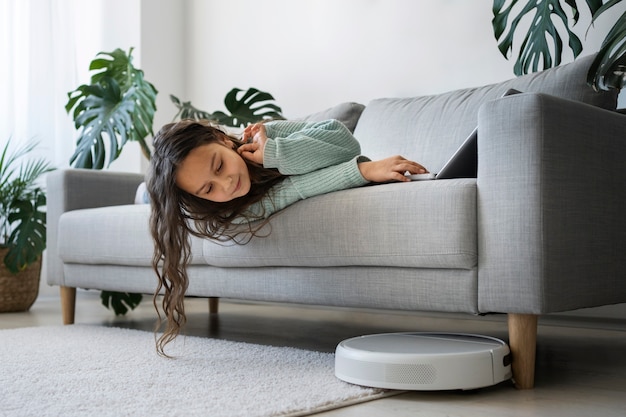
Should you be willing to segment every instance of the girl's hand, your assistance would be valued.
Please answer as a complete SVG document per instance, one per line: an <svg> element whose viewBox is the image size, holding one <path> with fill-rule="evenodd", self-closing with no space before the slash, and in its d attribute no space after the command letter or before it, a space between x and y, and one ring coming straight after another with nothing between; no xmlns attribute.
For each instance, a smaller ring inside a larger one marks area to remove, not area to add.
<svg viewBox="0 0 626 417"><path fill-rule="evenodd" d="M245 128L241 139L247 142L238 148L238 153L244 158L248 160L262 165L263 163L264 148L267 140L265 125L261 123L255 123L257 124L250 125Z"/></svg>
<svg viewBox="0 0 626 417"><path fill-rule="evenodd" d="M379 182L398 181L407 182L411 180L404 175L407 171L411 174L421 174L430 172L426 168L416 162L408 160L399 155L376 161L362 162L358 164L359 169L363 177L370 182Z"/></svg>

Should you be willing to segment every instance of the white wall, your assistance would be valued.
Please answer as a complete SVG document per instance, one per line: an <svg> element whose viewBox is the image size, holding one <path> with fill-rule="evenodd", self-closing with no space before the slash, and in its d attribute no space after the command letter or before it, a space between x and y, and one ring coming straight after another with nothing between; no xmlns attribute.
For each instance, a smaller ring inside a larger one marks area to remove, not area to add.
<svg viewBox="0 0 626 417"><path fill-rule="evenodd" d="M373 98L388 96L408 96L437 93L459 88L476 86L513 78L513 61L506 61L499 52L491 27L491 0L339 0L236 0L222 1L188 0L189 43L187 97L200 108L210 111L223 108L222 98L233 87L247 88L252 86L272 93L287 116L298 116L324 109L343 101L357 101L365 104ZM589 33L583 54L588 54L598 49L607 27L600 22ZM588 11L581 10L582 17L578 25L583 36L590 20ZM573 58L570 52L565 61L570 62Z"/></svg>
<svg viewBox="0 0 626 417"><path fill-rule="evenodd" d="M189 34L186 29L186 3L174 0L141 0L141 67L147 80L154 84L158 92L156 104L157 108L153 125L155 134L161 126L172 121L177 111L169 99L170 94L183 98L187 89L187 77L184 70L188 67L186 62L187 56L187 38ZM141 171L146 173L149 162L146 158L141 158ZM146 138L150 144L151 138Z"/></svg>

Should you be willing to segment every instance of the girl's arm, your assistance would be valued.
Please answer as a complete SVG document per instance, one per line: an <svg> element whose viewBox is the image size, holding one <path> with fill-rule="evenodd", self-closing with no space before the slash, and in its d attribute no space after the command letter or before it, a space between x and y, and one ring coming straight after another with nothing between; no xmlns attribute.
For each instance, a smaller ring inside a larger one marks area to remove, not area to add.
<svg viewBox="0 0 626 417"><path fill-rule="evenodd" d="M357 156L346 162L320 169L316 171L300 175L289 176L280 183L273 187L269 194L259 202L249 207L248 212L235 223L242 223L268 217L272 214L300 200L327 193L362 186L371 182L410 181L403 172L420 173L427 172L424 167L413 161L407 160L399 155L376 161L370 161L367 157Z"/></svg>
<svg viewBox="0 0 626 417"><path fill-rule="evenodd" d="M239 224L268 217L274 213L300 200L330 192L362 186L371 182L364 178L359 168L359 163L369 161L367 157L359 156L342 163L317 170L306 174L290 176L280 183L273 187L269 194L265 198L249 207L246 213L234 222Z"/></svg>
<svg viewBox="0 0 626 417"><path fill-rule="evenodd" d="M264 125L267 138L264 145L263 154L263 165L268 168L275 168L285 175L297 175L312 172L317 170L349 161L359 155L361 151L359 143L342 123L336 120L328 120L320 122L284 121L270 122Z"/></svg>

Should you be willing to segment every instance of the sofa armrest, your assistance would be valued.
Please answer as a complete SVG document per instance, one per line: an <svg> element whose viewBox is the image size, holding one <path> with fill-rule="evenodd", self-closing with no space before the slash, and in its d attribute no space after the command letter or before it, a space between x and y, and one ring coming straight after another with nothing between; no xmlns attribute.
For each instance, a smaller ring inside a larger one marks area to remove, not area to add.
<svg viewBox="0 0 626 417"><path fill-rule="evenodd" d="M626 245L626 171L623 167L626 153L626 116L584 104L540 94L521 94L488 102L481 107L479 113L478 199L479 307L480 312L497 312L538 314L626 302L626 257L623 251Z"/></svg>
<svg viewBox="0 0 626 417"><path fill-rule="evenodd" d="M79 209L128 204L133 204L137 187L145 179L142 174L80 169L65 169L52 172L47 175L47 229L46 270L47 282L52 285L64 285L63 267L58 255L57 241L58 237L58 224L60 216L65 212Z"/></svg>

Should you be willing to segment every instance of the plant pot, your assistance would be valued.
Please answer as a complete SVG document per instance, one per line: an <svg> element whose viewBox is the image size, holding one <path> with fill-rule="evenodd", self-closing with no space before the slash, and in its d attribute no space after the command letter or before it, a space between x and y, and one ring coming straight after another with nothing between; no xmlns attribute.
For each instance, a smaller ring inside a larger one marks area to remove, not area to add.
<svg viewBox="0 0 626 417"><path fill-rule="evenodd" d="M37 262L30 265L24 270L16 274L11 273L5 266L3 261L9 249L2 248L0 251L0 313L5 312L17 312L28 311L38 296L41 268L41 256Z"/></svg>

